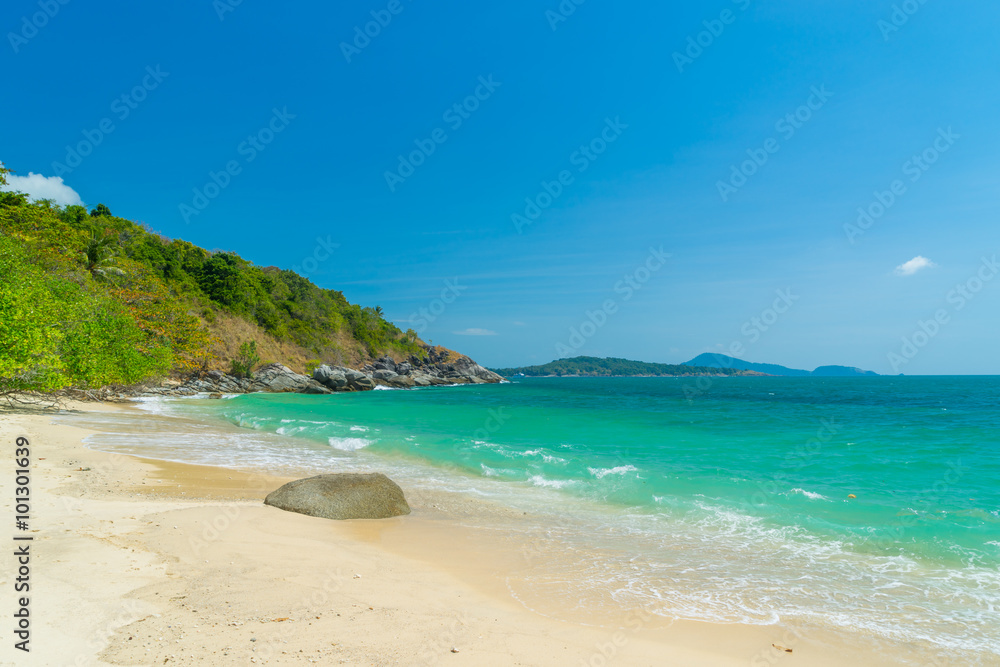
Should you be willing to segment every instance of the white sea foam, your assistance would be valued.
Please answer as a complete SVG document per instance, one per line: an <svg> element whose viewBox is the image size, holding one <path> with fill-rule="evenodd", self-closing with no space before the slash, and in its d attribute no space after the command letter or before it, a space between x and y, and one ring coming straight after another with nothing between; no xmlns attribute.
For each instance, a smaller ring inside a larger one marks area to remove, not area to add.
<svg viewBox="0 0 1000 667"><path fill-rule="evenodd" d="M359 425L354 425L350 426L350 431L359 432L366 432L370 429L368 427Z"/></svg>
<svg viewBox="0 0 1000 667"><path fill-rule="evenodd" d="M539 457L544 461L548 463L565 463L568 461L563 458L545 453L542 449L535 449L531 450L526 450L522 452L511 452L511 455L523 457ZM505 455L507 454L507 450L503 450L499 452Z"/></svg>
<svg viewBox="0 0 1000 667"><path fill-rule="evenodd" d="M573 480L550 480L541 475L533 475L527 480L535 486L561 489L569 486L575 483Z"/></svg>
<svg viewBox="0 0 1000 667"><path fill-rule="evenodd" d="M812 500L828 500L828 498L819 493L812 492L799 488L793 488L790 493L796 494L800 494Z"/></svg>
<svg viewBox="0 0 1000 667"><path fill-rule="evenodd" d="M608 475L623 475L628 472L633 472L638 470L635 466L629 465L624 465L611 468L596 468L588 467L589 472L598 479L601 479Z"/></svg>
<svg viewBox="0 0 1000 667"><path fill-rule="evenodd" d="M372 441L361 438L339 437L331 437L329 440L329 445L334 448L343 451L356 451L372 445Z"/></svg>
<svg viewBox="0 0 1000 667"><path fill-rule="evenodd" d="M155 414L169 414L167 399L163 397L139 397L132 400L136 406L142 410L148 412Z"/></svg>

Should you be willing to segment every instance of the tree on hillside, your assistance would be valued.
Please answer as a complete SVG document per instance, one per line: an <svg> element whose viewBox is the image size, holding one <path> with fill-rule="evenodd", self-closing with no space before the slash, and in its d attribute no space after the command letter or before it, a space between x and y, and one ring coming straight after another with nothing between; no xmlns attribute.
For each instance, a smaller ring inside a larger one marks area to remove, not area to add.
<svg viewBox="0 0 1000 667"><path fill-rule="evenodd" d="M123 276L124 272L120 269L111 265L114 260L116 239L114 234L105 231L100 233L94 232L86 244L83 252L85 267L96 280L106 279L110 275Z"/></svg>
<svg viewBox="0 0 1000 667"><path fill-rule="evenodd" d="M249 341L241 344L237 357L231 360L231 374L237 377L248 378L252 377L254 369L260 361L256 341Z"/></svg>
<svg viewBox="0 0 1000 667"><path fill-rule="evenodd" d="M101 203L89 213L93 217L112 217L112 214L109 208L105 204Z"/></svg>

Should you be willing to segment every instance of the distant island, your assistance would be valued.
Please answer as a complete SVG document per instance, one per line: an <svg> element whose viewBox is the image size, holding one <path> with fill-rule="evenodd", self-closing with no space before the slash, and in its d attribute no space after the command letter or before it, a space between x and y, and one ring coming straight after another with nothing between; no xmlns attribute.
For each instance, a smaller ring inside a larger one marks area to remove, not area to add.
<svg viewBox="0 0 1000 667"><path fill-rule="evenodd" d="M698 356L682 365L691 367L702 368L734 369L752 371L768 375L788 377L843 377L878 376L879 374L872 371L867 371L859 368L835 365L821 366L812 371L788 368L781 365L749 362L725 355L713 353L706 353Z"/></svg>
<svg viewBox="0 0 1000 667"><path fill-rule="evenodd" d="M513 368L489 369L502 376L509 377L521 375L535 377L560 376L611 377L635 376L648 377L674 377L707 375L714 376L735 376L762 375L762 373L750 370L712 366L700 367L687 364L679 365L652 363L615 358L601 358L581 356L572 358L558 360L542 365Z"/></svg>
<svg viewBox="0 0 1000 667"><path fill-rule="evenodd" d="M533 377L675 377L696 376L770 376L793 377L843 377L878 376L873 372L847 366L823 366L811 371L792 369L780 365L748 362L721 354L705 353L684 364L667 364L636 361L618 358L602 358L583 356L557 360L541 365L512 368L491 368L490 370L504 377L522 376Z"/></svg>

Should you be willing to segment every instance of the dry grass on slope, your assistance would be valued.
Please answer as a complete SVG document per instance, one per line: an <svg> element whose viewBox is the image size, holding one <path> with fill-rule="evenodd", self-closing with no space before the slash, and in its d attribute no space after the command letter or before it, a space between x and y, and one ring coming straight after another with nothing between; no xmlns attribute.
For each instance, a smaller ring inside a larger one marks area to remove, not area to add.
<svg viewBox="0 0 1000 667"><path fill-rule="evenodd" d="M308 361L322 360L324 362L355 367L365 364L367 358L358 342L340 332L335 337L337 343L318 350L309 349L290 341L280 341L254 323L227 313L217 312L214 322L206 325L214 340L210 350L214 357L208 367L228 372L231 359L236 357L242 343L256 340L258 353L262 364L275 362L284 364L296 372L304 373Z"/></svg>

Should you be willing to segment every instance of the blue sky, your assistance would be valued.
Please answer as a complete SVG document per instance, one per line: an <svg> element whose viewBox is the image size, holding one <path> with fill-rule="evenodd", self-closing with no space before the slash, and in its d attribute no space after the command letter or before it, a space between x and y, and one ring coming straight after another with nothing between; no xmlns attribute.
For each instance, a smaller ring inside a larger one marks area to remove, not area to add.
<svg viewBox="0 0 1000 667"><path fill-rule="evenodd" d="M40 188L57 175L91 207L103 201L113 212L208 248L232 250L261 265L297 267L313 281L364 305L379 305L402 326L493 366L548 362L562 353L677 362L740 343L742 358L808 368L826 364L857 365L887 374L1000 373L995 344L1000 288L991 259L1000 249L997 202L998 6L989 3L784 1L475 3L408 0L284 5L226 0L169 4L11 0L0 14L7 103L3 107L2 161ZM398 160L419 150L412 172ZM858 207L877 213L857 227Z"/></svg>

